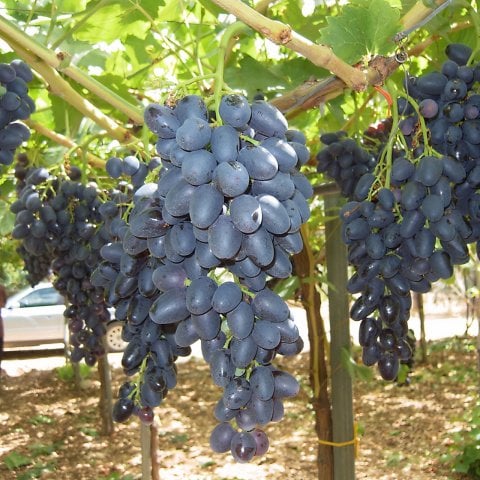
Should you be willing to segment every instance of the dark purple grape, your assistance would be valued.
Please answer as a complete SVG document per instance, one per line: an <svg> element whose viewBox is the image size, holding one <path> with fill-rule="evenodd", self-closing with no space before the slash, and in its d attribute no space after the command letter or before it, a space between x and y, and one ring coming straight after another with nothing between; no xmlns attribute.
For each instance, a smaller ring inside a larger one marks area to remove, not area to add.
<svg viewBox="0 0 480 480"><path fill-rule="evenodd" d="M398 299L391 295L389 295L380 300L379 306L379 310L380 318L385 324L390 325L396 322L399 317L400 311L400 304Z"/></svg>
<svg viewBox="0 0 480 480"><path fill-rule="evenodd" d="M261 180L269 180L274 177L278 170L278 163L276 159L266 148L259 146L247 145L240 150L236 160L244 165L252 179Z"/></svg>
<svg viewBox="0 0 480 480"><path fill-rule="evenodd" d="M410 238L412 237L423 228L426 218L422 210L417 210L413 209L415 210L410 210L404 213L403 218L401 224L400 232L401 237L406 238ZM442 206L442 214L443 212L443 203Z"/></svg>
<svg viewBox="0 0 480 480"><path fill-rule="evenodd" d="M240 144L239 137L239 132L230 125L223 125L213 129L211 137L211 150L217 163L232 161L236 161L237 159Z"/></svg>
<svg viewBox="0 0 480 480"><path fill-rule="evenodd" d="M370 232L370 228L367 222L364 218L356 218L349 223L341 226L344 230L344 235L347 243L354 240L361 240L366 239Z"/></svg>
<svg viewBox="0 0 480 480"><path fill-rule="evenodd" d="M259 456L263 455L268 451L269 447L269 441L267 436L265 432L264 431L257 428L252 431L251 434L255 440L256 444L256 447L255 456Z"/></svg>
<svg viewBox="0 0 480 480"><path fill-rule="evenodd" d="M432 95L436 96L441 94L444 90L446 84L448 80L446 76L438 72L432 72L422 76L417 79L416 86L421 92L428 95Z"/></svg>
<svg viewBox="0 0 480 480"><path fill-rule="evenodd" d="M465 82L458 78L452 79L454 80L449 80L445 85L443 95L447 101L458 100L463 100L467 94L468 88Z"/></svg>
<svg viewBox="0 0 480 480"><path fill-rule="evenodd" d="M385 351L380 354L380 358L378 360L378 365L379 371L383 379L389 381L394 380L397 376L399 368L399 361L397 353L394 351Z"/></svg>
<svg viewBox="0 0 480 480"><path fill-rule="evenodd" d="M453 61L458 65L466 65L472 53L472 49L468 46L463 44L456 43L452 43L446 46L445 52L449 59Z"/></svg>
<svg viewBox="0 0 480 480"><path fill-rule="evenodd" d="M191 314L186 305L186 287L169 290L160 295L153 303L150 310L150 317L155 323L164 324L176 323L187 318Z"/></svg>
<svg viewBox="0 0 480 480"><path fill-rule="evenodd" d="M414 174L415 170L415 166L407 159L403 157L397 157L393 162L392 166L391 177L392 181L400 184L407 180Z"/></svg>
<svg viewBox="0 0 480 480"><path fill-rule="evenodd" d="M212 431L210 437L210 446L213 451L219 453L224 453L230 450L233 436L236 433L229 422L222 422L215 427Z"/></svg>
<svg viewBox="0 0 480 480"><path fill-rule="evenodd" d="M242 339L232 338L230 346L231 354L232 361L236 368L247 368L254 359L256 355L257 351L257 344L251 335Z"/></svg>
<svg viewBox="0 0 480 480"><path fill-rule="evenodd" d="M430 156L423 156L417 165L417 169L415 175L415 179L420 182L425 186L429 187L437 183L441 176L444 168L443 163L441 158Z"/></svg>
<svg viewBox="0 0 480 480"><path fill-rule="evenodd" d="M149 104L144 111L144 116L145 122L149 129L160 137L166 139L175 137L176 132L180 125L180 123L173 110L165 106L157 104Z"/></svg>
<svg viewBox="0 0 480 480"><path fill-rule="evenodd" d="M401 205L407 210L414 210L418 208L421 204L426 195L427 191L425 186L419 182L415 181L410 181L405 184L402 190L401 201Z"/></svg>
<svg viewBox="0 0 480 480"><path fill-rule="evenodd" d="M361 346L365 347L374 344L377 340L380 331L379 328L378 323L375 319L371 317L367 317L361 321L359 331L358 339Z"/></svg>
<svg viewBox="0 0 480 480"><path fill-rule="evenodd" d="M352 320L359 321L364 319L374 312L376 308L376 305L366 305L364 298L361 296L355 300L350 309L350 316Z"/></svg>
<svg viewBox="0 0 480 480"><path fill-rule="evenodd" d="M440 195L432 194L428 194L423 200L420 208L421 212L425 215L426 219L431 222L436 222L440 220L443 215L444 211L444 207L442 198Z"/></svg>
<svg viewBox="0 0 480 480"><path fill-rule="evenodd" d="M247 169L240 163L236 161L221 162L216 168L213 174L213 183L224 196L229 197L236 197L244 193L248 188L250 181Z"/></svg>
<svg viewBox="0 0 480 480"><path fill-rule="evenodd" d="M242 232L237 229L229 215L223 215L222 213L208 229L208 244L213 254L220 259L231 259L237 254L244 238Z"/></svg>
<svg viewBox="0 0 480 480"><path fill-rule="evenodd" d="M292 375L287 372L279 370L273 370L274 384L274 392L273 396L276 398L293 397L297 395L300 389L300 386L297 380Z"/></svg>
<svg viewBox="0 0 480 480"><path fill-rule="evenodd" d="M232 409L236 409L244 407L248 403L250 399L252 394L250 384L245 378L241 377L234 377L225 387L223 397L223 401L226 407Z"/></svg>
<svg viewBox="0 0 480 480"><path fill-rule="evenodd" d="M134 403L132 399L127 397L120 397L115 403L113 409L112 415L115 422L125 422L132 415L134 408Z"/></svg>
<svg viewBox="0 0 480 480"><path fill-rule="evenodd" d="M379 347L377 343L363 347L362 354L362 362L367 366L371 366L378 362L380 355L380 351Z"/></svg>
<svg viewBox="0 0 480 480"><path fill-rule="evenodd" d="M362 201L366 199L375 180L375 175L371 173L366 173L360 177L355 188L353 196L356 201Z"/></svg>
<svg viewBox="0 0 480 480"><path fill-rule="evenodd" d="M142 408L137 412L137 415L141 422L145 425L152 425L154 420L154 414L152 409L150 406L146 406Z"/></svg>
<svg viewBox="0 0 480 480"><path fill-rule="evenodd" d="M250 432L237 432L232 436L230 448L234 460L240 463L246 463L250 461L255 455L257 447L256 441Z"/></svg>
<svg viewBox="0 0 480 480"><path fill-rule="evenodd" d="M475 145L480 144L480 120L469 120L464 122L462 127L463 131L463 136L465 140L470 143Z"/></svg>
<svg viewBox="0 0 480 480"><path fill-rule="evenodd" d="M427 99L422 100L419 105L419 110L421 114L423 117L428 119L433 118L437 115L439 109L438 104L435 100L429 98L425 98Z"/></svg>
<svg viewBox="0 0 480 480"><path fill-rule="evenodd" d="M235 128L243 128L250 121L252 113L251 107L245 97L235 94L223 96L220 103L219 112L222 120L229 125Z"/></svg>
<svg viewBox="0 0 480 480"><path fill-rule="evenodd" d="M264 101L254 101L251 106L251 116L249 124L256 132L269 137L275 137L282 138L285 134L288 128L288 124L287 121L281 112L274 106Z"/></svg>

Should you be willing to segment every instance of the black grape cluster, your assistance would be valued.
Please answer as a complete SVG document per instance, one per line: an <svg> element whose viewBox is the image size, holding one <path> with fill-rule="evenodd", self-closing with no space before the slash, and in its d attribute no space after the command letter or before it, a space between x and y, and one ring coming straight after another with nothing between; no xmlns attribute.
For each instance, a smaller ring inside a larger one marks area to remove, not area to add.
<svg viewBox="0 0 480 480"><path fill-rule="evenodd" d="M377 364L383 378L389 380L396 378L400 362L408 362L412 355L407 338L412 292L427 293L433 282L452 276L454 265L466 263L469 259L468 243L479 242L480 236L480 195L476 191L480 183L480 127L480 96L476 92L480 78L480 66L466 66L472 49L463 45L451 44L446 49L447 59L442 66L442 72L432 72L418 78L409 78L405 89L410 96L407 100L399 99L399 112L402 117L398 125L403 138L390 153L375 145L377 169L366 172L349 186L349 199L340 212L344 240L348 247L348 260L355 270L348 283L348 292L360 294L351 306L350 317L360 322L359 341L363 348L363 360L366 365ZM373 151L367 141L355 148L364 152L362 157ZM319 170L323 171L325 153L319 152ZM346 140L335 139L326 149L339 148L334 145ZM344 154L340 153L336 160L338 166Z"/></svg>
<svg viewBox="0 0 480 480"><path fill-rule="evenodd" d="M286 303L266 285L269 278L287 278L293 272L289 256L303 249L300 227L310 216L307 200L312 194L312 187L298 169L310 158L303 133L288 129L286 120L278 110L261 99L251 104L241 95L228 95L222 98L219 111L223 126L211 126L206 105L200 97L191 94L172 106L150 104L145 111L145 123L158 137L156 148L162 167L156 181L139 186L133 193L133 206L118 238L101 249L106 262L98 268L98 282L105 284L108 296L125 315L124 337L130 342L124 356L124 367L127 373L141 372L139 383L127 382L122 387L113 413L117 420L126 420L133 412L150 421L152 407L156 406L175 383L175 359L190 352L191 345L200 339L204 358L210 364L213 381L225 390L214 412L220 424L213 430L210 443L215 452L231 451L237 461L246 462L268 450L268 438L259 427L283 417L283 398L295 395L300 387L294 377L274 367L271 362L277 354L294 355L301 351L303 343ZM114 177L135 171L126 165L126 159L109 159L106 170ZM234 419L240 431L235 430L230 423ZM131 269L122 272L122 264Z"/></svg>
<svg viewBox="0 0 480 480"><path fill-rule="evenodd" d="M52 259L51 241L60 233L58 222L53 221L52 208L46 204L52 197L53 189L45 194L42 184L51 178L48 170L41 168L28 167L28 159L22 157L16 167L15 174L17 181L17 199L12 204L10 209L15 215L15 220L12 237L20 241L17 251L24 260L24 267L27 272L27 276L32 286L50 274L50 266Z"/></svg>
<svg viewBox="0 0 480 480"><path fill-rule="evenodd" d="M21 60L16 59L9 63L0 63L0 165L10 165L13 163L15 150L19 147L22 142L28 140L30 133L29 129L22 123L17 120L27 120L35 110L35 105L28 93L28 83L32 81L33 75L28 65Z"/></svg>
<svg viewBox="0 0 480 480"><path fill-rule="evenodd" d="M55 276L54 286L66 299L67 305L64 314L67 320L70 333L71 359L76 362L83 358L88 365L93 365L98 357L104 354L103 337L105 333L105 326L110 317L103 295L103 290L94 286L90 281L91 273L100 261L100 249L106 241L97 227L101 220L98 210L101 204L95 184L84 185L76 180L51 175L45 168L30 168L24 180L25 185L19 192L18 199L12 204L11 209L15 214L15 225L11 236L21 241L20 253L25 252L24 259L30 263L25 264L32 281L39 281L41 274L51 270ZM70 176L78 178L78 170L73 169ZM39 258L38 264L33 262L32 258Z"/></svg>
<svg viewBox="0 0 480 480"><path fill-rule="evenodd" d="M363 148L353 139L347 137L347 133L343 131L327 133L321 136L321 141L326 147L321 150L317 155L317 171L326 174L335 181L340 189L341 195L348 198L352 197L354 190L359 178L366 173L371 173L374 169L377 163L377 159L375 154Z"/></svg>
<svg viewBox="0 0 480 480"><path fill-rule="evenodd" d="M20 242L16 250L23 262L26 278L29 284L33 286L49 276L51 272L51 252L47 249L45 244L37 246L37 242L32 239L26 238L25 242ZM28 156L22 153L17 155L14 172L16 182L15 185L17 197L21 197L21 193L28 183L35 181L35 175L29 176L34 172L34 167L30 166ZM27 221L27 217L32 218L30 214L24 213L16 217L16 232L12 235L15 237L24 235L25 231L24 227L17 227L20 224ZM13 210L19 209L23 210L25 205L21 202L16 202Z"/></svg>
<svg viewBox="0 0 480 480"><path fill-rule="evenodd" d="M125 176L129 179L119 181L117 188L111 191L99 210L103 220L101 228L109 240L102 248L100 252L102 258L91 277L93 283L104 290L107 303L115 308L115 318L124 323L122 337L128 344L122 358L122 366L128 377L140 373L138 382L128 381L123 384L113 410L114 421L124 422L134 413L146 424L153 422L153 408L159 406L168 393L176 384L176 367L174 363L179 356L188 356L191 352L190 347L179 347L175 341L175 324L163 325L154 322L149 314L153 304L162 294L154 282L154 272L162 263L155 253L152 242L157 240L161 217L156 195L157 183L145 183L147 175L159 167L159 158L152 159L148 166L133 155L124 158L112 157L107 161L106 168L111 177L117 179Z"/></svg>

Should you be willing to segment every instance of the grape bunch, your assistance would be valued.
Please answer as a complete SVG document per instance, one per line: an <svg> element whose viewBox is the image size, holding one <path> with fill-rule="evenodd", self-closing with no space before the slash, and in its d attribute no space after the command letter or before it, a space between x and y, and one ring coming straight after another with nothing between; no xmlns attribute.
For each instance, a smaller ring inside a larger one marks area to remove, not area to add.
<svg viewBox="0 0 480 480"><path fill-rule="evenodd" d="M138 374L138 381L126 381L121 387L113 411L114 421L124 422L133 414L137 415L146 425L153 421L153 408L159 406L168 393L176 384L176 357L190 355L190 347L179 347L174 340L175 325L162 325L154 322L149 313L154 302L162 293L155 284L153 274L162 261L149 250L150 242L158 237L158 217L154 213L159 204L156 197L157 183L144 183L148 173L156 170L160 163L158 158L152 159L148 166L132 155L124 158L112 157L106 163L106 170L112 178L128 177L128 180L120 180L116 189L109 192L107 199L99 208L102 219L101 229L108 242L100 249L101 259L91 278L93 284L103 289L107 303L115 309L115 318L124 323L122 337L128 344L122 357L122 366L127 376Z"/></svg>
<svg viewBox="0 0 480 480"><path fill-rule="evenodd" d="M55 277L53 285L65 298L68 303L64 313L67 320L70 333L71 359L76 362L83 358L88 365L93 365L98 357L105 353L102 338L105 333L105 326L110 317L103 295L103 290L95 287L90 281L91 273L100 261L100 249L106 241L98 230L98 225L101 219L98 209L101 204L98 195L98 187L94 184L84 185L78 181L61 176L53 176L44 168L28 167L23 188L19 191L18 198L10 208L15 214L15 224L12 234L12 238L20 240L19 252L24 258L30 281L34 283L40 280L51 271ZM78 169L72 169L71 174L72 178L78 178Z"/></svg>
<svg viewBox="0 0 480 480"><path fill-rule="evenodd" d="M336 182L342 195L347 198L352 197L354 190L359 178L366 173L371 173L375 168L377 161L375 154L364 149L353 138L348 138L346 132L342 131L321 134L320 140L326 147L319 151L316 157L317 161L317 171L325 174Z"/></svg>
<svg viewBox="0 0 480 480"><path fill-rule="evenodd" d="M153 409L176 383L174 360L181 355L188 355L192 344L200 340L204 358L209 363L213 380L224 391L214 412L219 424L211 433L211 447L218 452L230 451L237 461L246 462L268 450L268 439L261 427L283 417L283 398L297 394L299 387L293 376L274 367L272 363L276 355L295 355L303 349L303 342L286 303L267 286L270 278L288 278L293 270L289 256L303 249L300 227L310 216L308 199L313 193L310 183L298 170L310 158L304 135L288 128L286 120L278 110L261 99L250 104L243 96L232 94L223 97L219 107L221 125L209 124L209 113L203 100L195 95L185 96L173 106L150 104L145 111L145 123L157 137L156 149L161 166L155 182L137 183L133 190L133 207L124 218L125 223L102 250L104 261L98 266L95 281L104 285L107 298L116 308L116 317L125 320L124 338L130 342L122 360L126 374L139 373L138 381L124 382L114 409L114 417L122 422L135 412L143 421L151 422ZM129 156L122 159L115 157L106 161L107 172L114 178L130 174L132 184L139 164ZM240 430L233 429L232 420Z"/></svg>
<svg viewBox="0 0 480 480"><path fill-rule="evenodd" d="M16 59L9 63L0 63L0 165L10 165L13 163L15 150L19 147L22 142L28 140L30 133L29 129L22 123L18 120L27 120L35 110L35 105L28 93L28 83L32 81L33 77L32 72L27 64L21 60Z"/></svg>
<svg viewBox="0 0 480 480"><path fill-rule="evenodd" d="M407 336L411 304L411 292L427 293L433 282L451 277L454 265L466 263L470 258L468 244L480 241L479 195L476 190L480 184L480 164L478 127L480 120L478 85L480 65L466 66L472 51L466 45L452 44L446 48L447 59L439 72L431 72L417 78L410 77L406 85L406 95L397 99L400 118L397 130L390 120L392 131L401 141L396 141L390 151L381 140L382 135L373 138L369 130L363 143L348 150L337 145L349 141L337 134L322 135L327 147L318 154L318 170L334 172L337 178L352 178L346 170L350 152L357 151L356 159L373 153L376 167L356 178L343 191L349 200L340 211L343 238L348 247L348 259L354 270L346 288L351 294L359 294L351 306L350 315L353 320L360 321L359 342L363 348L363 362L367 365L377 364L382 377L388 381L396 378L400 362L408 362L412 355ZM339 152L335 158L331 153L332 149ZM325 167L325 158L333 165Z"/></svg>
<svg viewBox="0 0 480 480"><path fill-rule="evenodd" d="M52 214L53 209L46 204L52 197L53 189L46 193L42 185L52 178L47 170L43 168L28 167L28 158L20 157L15 169L17 192L17 198L12 204L10 208L15 215L15 221L12 233L13 238L20 241L17 250L24 262L24 268L27 272L27 278L32 286L48 276L52 259L51 241L59 234L58 225Z"/></svg>

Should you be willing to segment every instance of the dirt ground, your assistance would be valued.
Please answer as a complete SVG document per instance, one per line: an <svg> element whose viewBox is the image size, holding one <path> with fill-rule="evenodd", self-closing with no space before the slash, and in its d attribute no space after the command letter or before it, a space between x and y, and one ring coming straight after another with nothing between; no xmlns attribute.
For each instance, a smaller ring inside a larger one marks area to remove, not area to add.
<svg viewBox="0 0 480 480"><path fill-rule="evenodd" d="M465 416L478 399L478 380L474 339L469 338L431 344L427 366L416 365L409 387L382 382L376 374L369 380L354 380L355 416L361 435L356 466L356 479L373 480L459 480L467 478L451 473L451 466L441 461L442 454L448 453L453 441L451 435L465 427ZM98 375L94 369L79 391L71 382L61 380L57 372L33 370L16 377L2 377L0 389L0 479L27 480L37 478L48 480L136 480L141 478L140 426L135 418L124 424L117 424L111 437L101 436L98 412ZM202 361L194 359L179 365L178 384L158 410L160 480L220 480L227 479L260 480L282 479L309 480L318 479L315 467L316 437L313 428L313 414L309 400L308 370L308 352L293 360L282 359L278 364L295 374L301 380L302 390L296 398L285 403L286 415L282 422L267 426L271 446L268 453L249 464L235 464L229 455L211 453L208 443L209 434L215 423L212 411L221 391L209 380L209 370ZM125 378L120 369L112 369L115 390Z"/></svg>

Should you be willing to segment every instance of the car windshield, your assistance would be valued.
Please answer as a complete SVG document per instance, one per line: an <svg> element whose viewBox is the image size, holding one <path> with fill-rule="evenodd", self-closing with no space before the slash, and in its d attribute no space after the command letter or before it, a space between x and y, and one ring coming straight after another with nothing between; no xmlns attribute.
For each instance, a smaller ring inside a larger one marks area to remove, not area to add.
<svg viewBox="0 0 480 480"><path fill-rule="evenodd" d="M44 288L33 291L28 294L19 301L19 307L34 307L41 306L60 305L64 304L64 300L62 296L52 287L47 287L49 288Z"/></svg>

